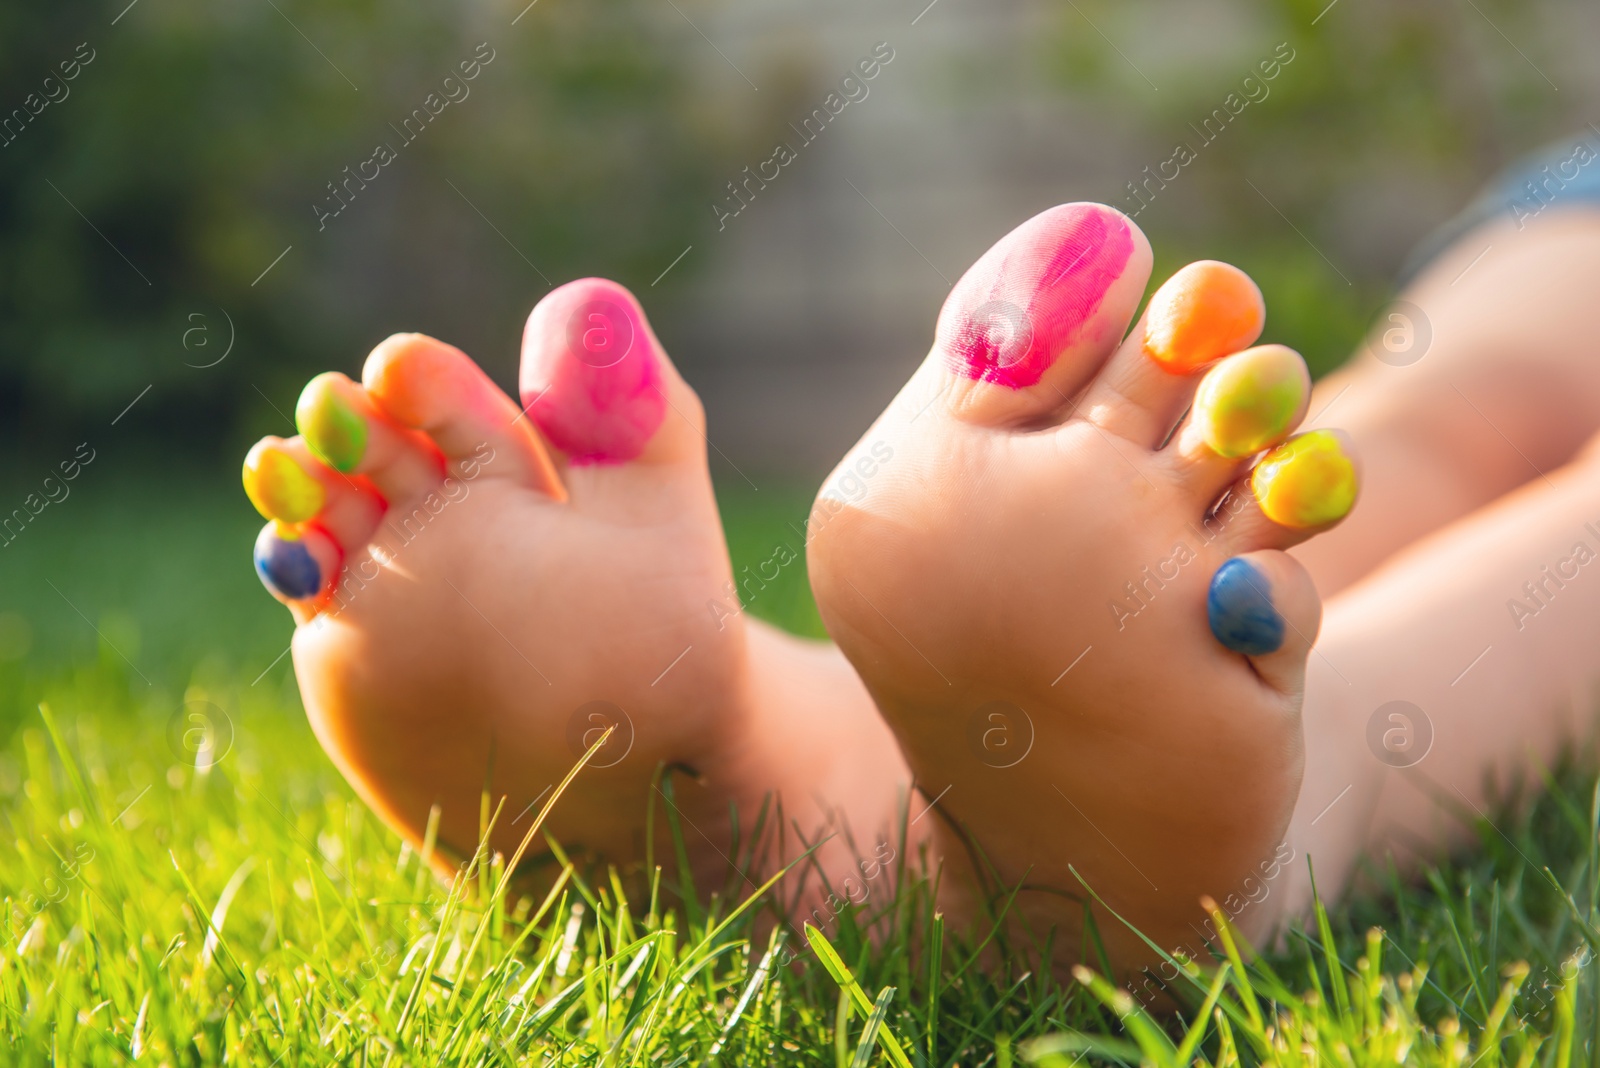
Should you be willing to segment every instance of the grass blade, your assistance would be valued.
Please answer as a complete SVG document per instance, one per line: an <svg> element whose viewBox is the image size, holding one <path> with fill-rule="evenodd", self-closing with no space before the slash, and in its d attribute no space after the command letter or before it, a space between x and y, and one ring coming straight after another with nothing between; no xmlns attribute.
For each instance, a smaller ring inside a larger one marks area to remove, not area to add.
<svg viewBox="0 0 1600 1068"><path fill-rule="evenodd" d="M844 992L848 994L852 1004L864 1017L869 1017L874 1009L874 1003L860 986L854 975L822 932L808 923L805 927L805 933L808 941L826 970ZM888 1027L882 1027L878 1035L886 1053L897 1068L911 1068L911 1063L899 1041Z"/></svg>
<svg viewBox="0 0 1600 1068"><path fill-rule="evenodd" d="M895 993L895 987L889 986L880 991L857 1045L850 1063L850 1068L866 1068L870 1060L879 1031L883 1024L886 1013Z"/></svg>

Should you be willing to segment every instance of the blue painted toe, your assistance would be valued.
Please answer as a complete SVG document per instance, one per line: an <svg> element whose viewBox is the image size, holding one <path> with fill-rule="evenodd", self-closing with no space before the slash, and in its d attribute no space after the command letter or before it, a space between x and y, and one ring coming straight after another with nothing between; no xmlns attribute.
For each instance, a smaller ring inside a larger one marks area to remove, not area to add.
<svg viewBox="0 0 1600 1068"><path fill-rule="evenodd" d="M254 548L254 562L258 575L268 588L291 600L303 600L315 596L321 589L322 579L320 568L301 540L290 540L280 537L269 524L259 535Z"/></svg>
<svg viewBox="0 0 1600 1068"><path fill-rule="evenodd" d="M1269 583L1260 570L1241 557L1226 562L1214 576L1208 596L1208 616L1212 632L1225 647L1248 656L1259 656L1277 651L1283 644L1285 622L1272 603Z"/></svg>

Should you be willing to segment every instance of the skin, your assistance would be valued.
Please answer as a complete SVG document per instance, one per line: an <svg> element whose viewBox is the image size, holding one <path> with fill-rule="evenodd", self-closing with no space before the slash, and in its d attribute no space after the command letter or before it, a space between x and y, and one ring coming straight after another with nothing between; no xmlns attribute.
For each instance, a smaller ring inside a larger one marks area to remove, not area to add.
<svg viewBox="0 0 1600 1068"><path fill-rule="evenodd" d="M1374 337L1347 367L1319 383L1312 407L1341 423L1370 459L1361 507L1336 532L1294 550L1330 597L1322 642L1308 672L1305 715L1307 750L1315 752L1289 832L1298 852L1315 856L1319 890L1330 899L1355 882L1369 858L1392 860L1403 873L1466 840L1474 823L1493 808L1497 791L1516 779L1534 782L1568 745L1593 753L1595 687L1600 684L1600 591L1576 546L1600 547L1589 527L1600 515L1600 369L1589 281L1600 268L1600 210L1568 204L1522 227L1495 221L1461 237L1400 295L1433 336L1423 356L1395 364L1378 360L1383 331L1402 324L1381 317ZM1431 732L1431 746L1380 760L1368 740L1369 724L1394 699L1415 705L1408 722L1381 719L1405 743ZM1281 918L1306 914L1312 892L1303 867L1267 908ZM1507 607L1514 600L1539 610L1519 619ZM1537 602L1526 591L1530 581L1544 583Z"/></svg>
<svg viewBox="0 0 1600 1068"><path fill-rule="evenodd" d="M965 473L891 491L863 508L849 539L813 541L813 572L825 613L884 706L923 781L953 785L940 803L939 844L949 872L947 903L956 915L980 913L966 856L975 846L1002 876L1041 884L1069 860L1112 904L1174 952L1203 953L1207 927L1173 911L1240 842L1278 842L1226 895L1211 892L1240 931L1259 944L1287 920L1310 915L1312 858L1324 900L1337 899L1369 862L1394 861L1403 873L1464 839L1506 782L1535 779L1570 742L1591 746L1600 626L1600 584L1584 581L1579 542L1599 554L1600 444L1600 376L1587 280L1600 270L1600 212L1573 207L1524 230L1496 223L1464 237L1401 296L1428 319L1435 339L1425 359L1396 366L1365 352L1317 388L1318 423L1337 418L1370 463L1361 506L1338 529L1291 549L1331 600L1305 674L1302 707L1286 687L1288 720L1260 719L1238 700L1214 711L1211 680L1158 694L1168 675L1195 680L1193 623L1177 640L1150 627L1138 640L1141 665L1120 678L1085 675L1099 644L1049 690L1078 681L1082 704L1045 697L1030 758L999 775L950 744L961 732L925 663L894 645L912 641L956 686L1038 678L1038 642L1026 625L1051 627L1055 671L1074 647L1056 636L1073 623L1079 598L1053 584L1086 554L1097 563L1150 524L1148 485L1129 476L1121 498L1090 482L1062 446L1044 474L1029 466L1026 439L971 440L950 419L926 445L931 469ZM1101 413L1100 428L1123 439L1095 467L1147 465L1149 454L1124 444L1130 426L1153 442L1147 375L1113 357L1067 411ZM974 565L986 574L948 598L968 621L960 649L918 620L938 617L914 572L961 576ZM1412 721L1380 720L1409 743L1424 724L1433 738L1415 764L1373 750L1373 718L1397 698L1422 710ZM1025 425L1028 396L974 397L935 379L923 387L941 399L929 412L985 411ZM1042 754L1052 789L1075 775L1096 782L1058 821L1018 820L1017 812L1047 812L1050 798L1020 774ZM1018 898L1035 932L1053 922L1068 944L1055 961L1073 961L1081 913L1057 894L1035 903ZM1314 612L1270 576L1255 606L1286 618L1286 635L1317 636ZM1167 606L1193 619L1194 587L1168 583L1133 622L1162 624ZM1144 1001L1158 997L1162 971L1132 976L1141 947L1113 942L1112 957ZM996 486L1039 483L1050 489L1006 510L994 500ZM1092 728L1051 753L1048 714ZM993 544L994 533L971 531L972 517L1006 537L1007 554L963 555L962 545ZM1051 501L1117 500L1115 508L1055 515ZM863 595L905 632L890 637L854 601ZM1181 456L1195 427L1209 445L1204 408L1173 442ZM874 432L913 433L891 408ZM883 586L863 584L856 562L887 575ZM1532 619L1508 612L1509 599L1540 605ZM1100 731L1089 717L1106 704L1119 715ZM1012 557L1037 546L1045 550L1011 575ZM881 544L886 517L898 520L893 551ZM1145 893L1129 874L1135 861L1152 880ZM1287 785L1304 762L1304 781L1297 795ZM916 461L919 447L905 442L897 454ZM1531 579L1543 583L1538 601L1524 593ZM1192 819L1195 837L1171 833ZM1284 652L1250 661L1260 670ZM1217 717L1194 731L1196 713ZM1147 670L1155 649L1164 668ZM1215 844L1196 857L1197 839Z"/></svg>
<svg viewBox="0 0 1600 1068"><path fill-rule="evenodd" d="M1148 272L1149 252L1131 224L1125 267L1099 294L1031 302L1051 274L1051 240L1086 228L1079 216L1019 229L951 293L929 359L824 489L809 541L822 611L884 712L882 721L836 651L785 640L740 618L714 634L684 621L727 574L699 445L666 418L639 453L571 460L532 433L504 486L485 477L402 551L370 553L382 511L401 516L489 436L398 405L388 422L369 414L365 463L321 468L300 440L281 443L325 488L324 510L293 529L329 573L367 553L393 582L368 584L325 631L328 600L297 601L296 667L317 732L366 798L414 841L428 803L444 801L448 842L472 841L489 734L497 743L494 785L513 805L571 764L560 743L571 702L663 661L639 655L665 626L715 652L661 697L635 684L620 700L643 721L632 755L693 763L703 783L678 800L708 834L691 861L713 878L718 805L777 789L786 801L821 794L812 823L888 826L906 766L881 726L887 720L932 809L910 844L945 869L942 902L955 926L981 918L996 885L1026 881L1019 909L1034 931L1058 924L1058 965L1077 961L1083 879L1165 946L1193 952L1205 929L1196 898L1208 893L1256 940L1309 904L1304 858L1313 855L1325 898L1401 841L1443 849L1487 803L1486 767L1501 776L1534 771L1589 722L1600 585L1569 579L1520 629L1504 607L1526 581L1564 559L1600 511L1600 461L1580 450L1596 429L1600 384L1585 280L1600 270L1600 214L1550 211L1525 232L1492 227L1464 239L1404 295L1430 318L1435 340L1426 360L1400 368L1366 358L1320 384L1311 408L1349 428L1334 454L1374 457L1355 515L1332 532L1273 521L1256 501L1250 463L1304 418L1305 397L1282 415L1305 369L1287 349L1249 346L1251 308L1190 300L1201 282L1247 296L1255 287L1223 265L1194 265L1166 306L1195 308L1186 349L1183 315L1122 337ZM610 860L636 860L647 779L632 760L582 775L558 829ZM1423 706L1435 732L1426 763L1402 771L1376 760L1366 737L1374 708L1399 696ZM555 650L565 701L539 699L520 649ZM1132 979L1143 950L1101 915L1113 961ZM592 575L620 572L620 585L661 593L610 602ZM600 443L633 441L647 418L585 432ZM699 408L661 357L670 410ZM574 387L578 409L635 411L636 389L609 407ZM996 293L1025 312L992 331ZM1307 671L1320 611L1311 578L1332 599ZM379 346L380 371L416 338ZM255 486L253 500L301 499ZM1315 464L1305 483L1338 486ZM1196 410L1172 434L1192 393ZM460 606L468 596L495 625Z"/></svg>
<svg viewBox="0 0 1600 1068"><path fill-rule="evenodd" d="M1204 920L1200 896L1224 898L1275 856L1299 790L1303 751L1298 714L1305 659L1321 611L1309 575L1281 550L1315 533L1315 526L1285 526L1266 516L1250 491L1248 459L1221 455L1207 443L1209 420L1183 420L1204 367L1253 342L1262 322L1259 292L1237 269L1210 262L1190 266L1157 291L1145 320L1122 340L1149 274L1149 248L1130 222L1136 250L1081 324L1033 326L1055 356L1035 385L1015 386L952 372L945 321L1013 265L1050 260L1049 249L1099 205L1065 205L1022 224L956 284L928 359L841 467L878 442L891 443L896 460L810 542L811 577L824 620L898 738L925 797L939 797L932 850L949 872L942 904L958 917L975 918L1019 882L1018 913L1035 932L1057 927L1058 961L1078 959L1085 885L1159 941L1176 944ZM1212 578L1230 560L1247 561L1286 627L1280 644L1249 657L1222 646L1206 623ZM1298 502L1318 500L1320 527L1338 520L1338 507L1318 498L1319 479L1295 458L1276 473ZM1126 972L1149 959L1143 945L1107 916L1099 926L1115 965ZM1196 788L1216 768L1248 768L1223 790ZM1304 413L1301 399L1261 445L1277 445ZM1305 375L1297 356L1280 348L1270 357ZM1011 731L1032 745L996 749ZM1235 375L1235 388L1256 389L1251 375Z"/></svg>
<svg viewBox="0 0 1600 1068"><path fill-rule="evenodd" d="M315 595L284 599L298 619L292 653L306 711L323 745L365 800L413 844L420 844L432 807L439 806L440 865L471 852L479 838L481 794L504 807L491 841L509 856L532 822L530 811L623 710L627 725L579 777L545 826L568 850L636 871L645 858L646 808L657 808L657 858L673 857L663 814L669 802L652 781L667 766L699 886L719 886L727 878L734 805L747 843L755 815L769 796L782 803L783 830L745 875L757 881L829 834L836 835L817 855L836 888L858 872L854 853L887 841L908 781L903 763L848 666L827 647L785 636L740 614L708 475L701 405L667 360L632 296L616 284L587 279L555 290L533 311L524 343L524 380L548 382L531 421L461 352L421 335L396 335L373 350L359 384L334 374L313 379L297 410L306 438L268 439L250 453L244 482L271 522L262 538L298 541L318 562L322 581ZM567 331L548 329L597 302L623 311L635 331L628 359L597 368L570 349ZM579 425L580 461L566 454L538 429ZM805 903L818 896L816 877L788 880L789 895ZM854 847L840 833L854 813L873 813L874 822L848 824ZM541 836L530 853L533 871L547 851Z"/></svg>

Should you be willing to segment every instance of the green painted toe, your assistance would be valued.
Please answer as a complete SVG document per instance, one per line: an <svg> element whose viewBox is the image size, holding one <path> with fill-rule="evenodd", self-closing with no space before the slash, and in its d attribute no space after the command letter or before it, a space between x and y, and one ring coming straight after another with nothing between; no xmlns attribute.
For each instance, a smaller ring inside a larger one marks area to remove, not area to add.
<svg viewBox="0 0 1600 1068"><path fill-rule="evenodd" d="M303 390L296 407L296 424L311 451L316 457L339 471L348 473L354 470L363 457L368 442L368 428L365 420L344 395L344 390L354 387L336 373L328 372L313 378Z"/></svg>

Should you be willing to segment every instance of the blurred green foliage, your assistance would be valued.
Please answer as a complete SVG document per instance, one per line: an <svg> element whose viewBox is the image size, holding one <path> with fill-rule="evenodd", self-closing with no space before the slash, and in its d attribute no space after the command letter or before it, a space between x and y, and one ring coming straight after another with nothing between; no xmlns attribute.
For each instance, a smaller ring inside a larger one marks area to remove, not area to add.
<svg viewBox="0 0 1600 1068"><path fill-rule="evenodd" d="M640 0L586 0L585 4L488 0L385 6L372 1L59 0L0 6L0 119L14 119L0 146L0 437L64 444L108 423L148 385L155 386L118 431L152 432L202 448L283 426L282 405L312 371L331 366L354 372L369 345L397 328L432 331L478 354L503 383L512 383L520 319L551 282L596 272L644 286L687 244L724 136L676 61L685 27ZM320 220L314 207L385 143L397 154L336 218ZM399 133L406 116L441 108L412 143ZM482 45L493 58L468 82L457 68ZM92 59L64 79L75 50Z"/></svg>
<svg viewBox="0 0 1600 1068"><path fill-rule="evenodd" d="M0 439L56 451L100 431L137 396L143 397L117 433L157 435L221 457L264 431L287 432L287 402L310 373L332 366L353 372L370 345L396 328L429 331L463 346L510 386L520 319L551 282L597 272L643 289L704 229L707 193L750 158L742 123L691 73L705 53L693 27L670 8L640 0L470 0L382 7L370 0L61 0L0 6L0 131L0 254ZM1228 0L1205 4L1080 0L1056 10L1057 33L1042 36L1046 73L1111 143L1135 141L1153 168L1181 141L1197 142L1198 157L1138 216L1158 251L1157 277L1200 255L1233 259L1259 279L1269 301L1269 337L1299 346L1319 372L1343 360L1387 295L1403 253L1515 155L1582 123L1584 87L1556 93L1546 46L1563 10L1557 0ZM1218 137L1200 147L1193 131L1282 43L1296 56ZM399 130L482 45L494 57L411 143ZM336 217L324 218L332 194L383 145L396 154ZM661 319L688 267L652 293ZM1011 95L1043 90L1032 74L1002 83ZM1138 203L1119 189L1107 198L1126 209ZM91 55L67 81L61 65Z"/></svg>
<svg viewBox="0 0 1600 1068"><path fill-rule="evenodd" d="M213 462L175 460L160 442L104 450L69 486L71 496L48 506L22 534L0 549L0 746L19 722L35 713L30 695L70 677L75 687L97 677L153 706L172 707L189 685L271 690L292 706L295 681L286 651L294 625L288 613L264 591L251 565L250 546L263 522L230 484L220 491ZM748 614L810 638L826 636L811 595L804 558L804 527L814 493L810 486L769 483L759 493L740 486L719 486L718 500L734 573L743 582L786 545L796 559L770 579L745 588ZM39 487L0 470L0 499L14 504ZM75 673L91 663L99 673Z"/></svg>
<svg viewBox="0 0 1600 1068"><path fill-rule="evenodd" d="M1139 220L1157 253L1156 279L1197 257L1228 259L1249 270L1267 296L1269 339L1299 347L1318 374L1342 363L1391 292L1404 258L1422 238L1466 204L1498 170L1553 138L1581 129L1593 100L1576 84L1559 93L1548 75L1557 68L1548 46L1573 12L1557 0L1263 0L1164 6L1158 23L1153 5L1080 0L1062 12L1047 63L1063 90L1112 116L1137 116L1140 137L1150 142L1152 172L1183 143L1197 156L1171 182L1150 184ZM1267 79L1261 69L1282 43L1294 57ZM1228 118L1213 140L1202 127L1217 108ZM1141 202L1126 188L1111 203L1131 213Z"/></svg>

